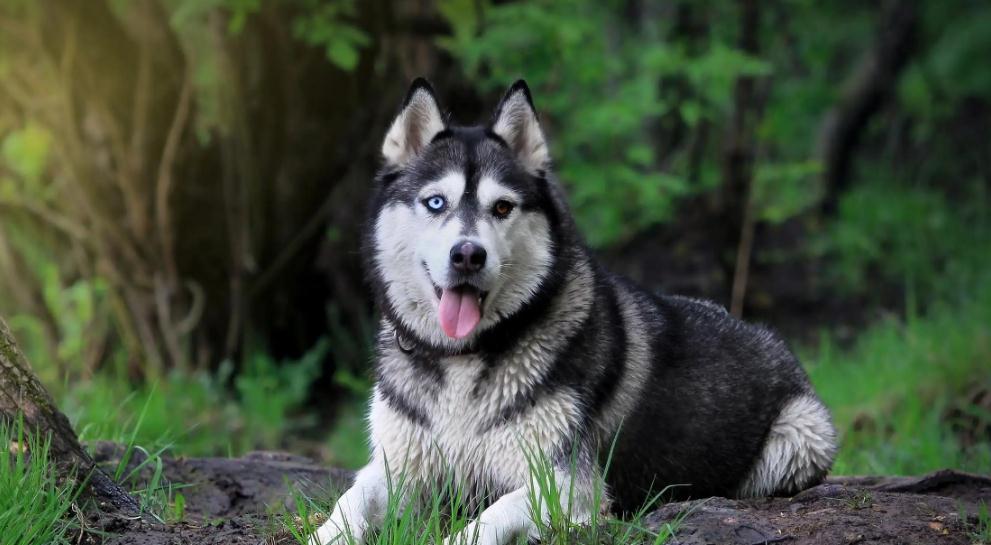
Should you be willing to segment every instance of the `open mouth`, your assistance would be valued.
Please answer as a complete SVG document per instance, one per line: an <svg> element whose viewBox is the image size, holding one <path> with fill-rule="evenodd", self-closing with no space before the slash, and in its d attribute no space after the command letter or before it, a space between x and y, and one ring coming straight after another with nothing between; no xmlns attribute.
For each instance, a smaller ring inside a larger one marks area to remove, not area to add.
<svg viewBox="0 0 991 545"><path fill-rule="evenodd" d="M440 324L445 334L452 338L459 339L466 337L476 328L481 318L483 306L488 293L468 284L464 284L450 288L444 288L434 285L435 292L439 300L438 313Z"/></svg>

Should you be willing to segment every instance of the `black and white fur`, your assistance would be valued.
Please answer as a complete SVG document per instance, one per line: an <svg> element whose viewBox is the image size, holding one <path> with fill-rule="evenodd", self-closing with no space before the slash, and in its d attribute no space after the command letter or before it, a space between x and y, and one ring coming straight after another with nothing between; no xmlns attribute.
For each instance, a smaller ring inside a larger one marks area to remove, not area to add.
<svg viewBox="0 0 991 545"><path fill-rule="evenodd" d="M715 304L683 297L654 295L602 269L583 245L557 181L552 177L547 145L524 81L510 87L489 125L465 127L446 124L430 85L417 79L383 143L384 167L377 178L365 251L382 316L378 337L377 378L370 410L372 460L358 474L314 539L324 545L349 532L360 542L368 527L381 523L390 479L402 474L407 482L429 485L452 473L468 489L495 499L462 534L485 545L502 545L519 535L536 536L548 508L533 512L529 500L530 478L526 451L533 448L556 464L557 483L570 490L572 517L580 524L596 510L594 489L602 484L615 512L635 511L650 494L674 484L673 497L788 495L822 480L836 453L836 435L829 416L795 357L773 332L736 320ZM438 324L438 290L464 283L484 294L481 320L469 336L449 338ZM469 276L451 270L451 248L466 241L487 250L484 267ZM425 203L437 195L447 203L442 213L431 212ZM507 217L496 217L493 206L501 200L514 206ZM603 478L602 458L614 446L609 473Z"/></svg>

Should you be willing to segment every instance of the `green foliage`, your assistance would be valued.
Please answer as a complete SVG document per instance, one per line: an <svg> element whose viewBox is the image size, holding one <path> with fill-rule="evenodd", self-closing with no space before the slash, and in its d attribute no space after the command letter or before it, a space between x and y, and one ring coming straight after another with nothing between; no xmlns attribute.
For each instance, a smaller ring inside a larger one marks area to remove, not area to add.
<svg viewBox="0 0 991 545"><path fill-rule="evenodd" d="M721 185L723 156L720 141L734 109L733 91L740 76L755 78L760 102L756 134L757 161L751 202L762 221L780 222L800 214L819 201L822 191L817 176L821 169L813 157L813 143L823 114L837 99L834 57L871 38L871 9L836 9L809 2L788 3L789 27L783 30L778 22L760 28L760 57L752 56L737 48L739 12L729 2L706 5L676 2L670 9L691 12L707 28L695 31L677 26L676 17L628 17L621 3L589 1L491 4L450 0L439 7L454 29L454 36L440 41L460 62L465 73L484 90L494 94L516 78L525 77L535 90L537 105L550 134L553 154L583 230L593 246L606 246L620 242L654 224L671 220L683 197L717 190ZM794 29L834 25L834 32L795 34ZM658 6L642 5L648 12Z"/></svg>
<svg viewBox="0 0 991 545"><path fill-rule="evenodd" d="M64 286L56 264L43 262L37 265L40 274L39 279L42 285L42 293L47 315L54 321L56 337L54 344L48 342L46 326L38 316L25 313L14 315L9 322L24 349L29 361L43 363L35 367L36 372L45 384L56 384L62 380L68 380L89 375L97 363L94 359L102 355L92 343L94 338L100 338L110 324L106 315L107 287L99 278L81 279L68 286Z"/></svg>
<svg viewBox="0 0 991 545"><path fill-rule="evenodd" d="M841 199L839 216L818 241L818 248L831 262L838 286L850 292L872 292L878 279L888 285L903 285L925 300L958 293L962 286L973 286L973 274L983 270L991 249L991 218L988 214L987 196L980 183L971 185L972 197L961 203L950 203L941 192L923 187L906 187L887 182L867 182L853 189Z"/></svg>
<svg viewBox="0 0 991 545"><path fill-rule="evenodd" d="M31 184L37 184L48 165L52 142L51 135L41 127L29 122L24 128L9 132L0 144L0 160L22 179ZM11 197L16 196L14 181L8 179L0 183L0 196Z"/></svg>
<svg viewBox="0 0 991 545"><path fill-rule="evenodd" d="M980 437L980 424L991 425L991 414L968 411L974 391L991 391L991 277L985 267L981 279L960 288L956 298L936 304L925 317L910 316L904 321L892 320L879 324L863 333L850 351L841 350L826 335L815 354L805 357L813 383L825 402L831 409L842 436L842 447L833 472L839 474L916 474L950 467L986 473L991 469L991 442L985 438L969 445L961 442L974 440L962 429L962 436L954 432L955 419L965 414Z"/></svg>
<svg viewBox="0 0 991 545"><path fill-rule="evenodd" d="M754 176L753 195L752 200L758 208L758 215L762 220L774 223L779 223L797 215L818 202L819 194L816 187L810 187L810 182L821 170L819 163L812 161L764 163L758 165Z"/></svg>
<svg viewBox="0 0 991 545"><path fill-rule="evenodd" d="M991 7L985 3L972 3L967 10L953 9L953 3L927 2L924 6L924 32L932 43L923 53L921 59L910 66L898 86L899 101L907 110L926 122L917 125L913 128L919 136L931 134L937 127L930 121L949 118L961 100L977 98L991 101L991 70L975 69L973 60L991 55L991 35L986 31L991 22Z"/></svg>
<svg viewBox="0 0 991 545"><path fill-rule="evenodd" d="M34 348L28 355L28 361L56 363L37 368L39 375L45 382L57 382L62 379L88 375L96 364L92 344L94 338L102 338L102 334L110 327L109 320L105 313L107 301L107 287L100 278L80 279L70 285L64 285L57 266L52 263L42 263L37 266L41 273L42 295L46 310L56 326L57 340L53 346L45 342L44 325L38 317L28 314L17 314L11 320L11 326L25 345ZM124 354L111 355L110 359ZM48 351L54 349L54 354Z"/></svg>
<svg viewBox="0 0 991 545"><path fill-rule="evenodd" d="M329 349L327 341L321 340L297 362L276 362L267 354L257 352L249 357L246 366L234 379L235 391L237 395L245 430L252 430L250 439L241 441L239 450L243 452L253 445L275 447L282 438L291 434L293 430L312 423L302 415L296 413L306 399L311 385L319 375L320 365Z"/></svg>
<svg viewBox="0 0 991 545"><path fill-rule="evenodd" d="M369 35L348 21L356 15L355 0L338 0L331 2L319 0L301 0L300 4L304 14L297 17L293 25L294 36L302 41L311 45L324 47L327 60L344 70L352 70L358 65L360 48L367 46L372 42Z"/></svg>
<svg viewBox="0 0 991 545"><path fill-rule="evenodd" d="M58 483L49 456L50 440L25 435L22 422L15 425L0 422L0 535L6 545L61 545L70 543L67 534L70 527L66 517L77 494L73 486Z"/></svg>
<svg viewBox="0 0 991 545"><path fill-rule="evenodd" d="M535 92L537 105L549 134L560 177L568 186L570 199L590 244L601 246L623 240L650 225L671 218L679 198L692 193L687 177L688 162L682 157L671 167L663 167L652 135L658 124L678 118L690 127L724 117L729 109L733 84L739 75L763 76L771 73L771 65L716 40L701 52L693 52L683 43L656 39L662 29L626 22L615 3L586 1L564 3L552 2L508 3L484 9L484 26L479 25L479 16L466 2L444 2L440 8L455 27L454 37L441 42L461 63L464 70L485 91L496 93L516 78L525 77ZM686 91L667 90L660 82L676 79Z"/></svg>
<svg viewBox="0 0 991 545"><path fill-rule="evenodd" d="M102 373L63 391L56 392L57 401L73 423L82 440L106 439L129 445L142 445L155 452L167 447L176 453L192 455L238 455L251 450L278 448L284 439L311 422L301 410L310 386L318 374L320 362L327 349L326 343L320 343L298 361L276 362L262 353L251 355L243 370L234 378L231 364L225 364L217 375L204 372L172 372L159 382L136 384L110 373ZM226 387L231 380L234 385L233 392Z"/></svg>

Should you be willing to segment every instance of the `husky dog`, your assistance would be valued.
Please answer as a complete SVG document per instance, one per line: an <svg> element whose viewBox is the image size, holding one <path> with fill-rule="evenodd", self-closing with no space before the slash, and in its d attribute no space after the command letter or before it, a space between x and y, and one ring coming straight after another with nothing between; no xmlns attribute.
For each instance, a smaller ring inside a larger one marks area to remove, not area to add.
<svg viewBox="0 0 991 545"><path fill-rule="evenodd" d="M415 80L381 147L385 163L376 180L364 253L382 317L377 342L376 381L369 411L372 459L358 474L314 539L323 545L349 534L360 543L367 530L382 521L390 485L401 473L406 482L429 485L451 475L468 490L495 500L457 537L488 545L502 545L520 535L535 537L548 517L547 505L531 506L529 453L537 452L550 462L574 522L582 523L598 510L596 489L604 491L614 512L635 511L651 493L673 484L675 497L788 495L822 481L836 454L836 434L828 411L817 397L796 358L772 331L736 320L716 304L682 297L656 295L602 269L582 242L558 182L551 174L548 147L526 83L520 80L509 88L488 126L458 126L446 122L429 83ZM606 450L612 458L607 472L603 468Z"/></svg>

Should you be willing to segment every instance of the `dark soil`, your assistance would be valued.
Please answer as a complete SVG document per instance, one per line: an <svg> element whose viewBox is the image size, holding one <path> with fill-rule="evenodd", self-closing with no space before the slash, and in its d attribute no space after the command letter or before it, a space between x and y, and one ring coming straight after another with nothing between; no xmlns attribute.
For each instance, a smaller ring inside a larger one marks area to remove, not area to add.
<svg viewBox="0 0 991 545"><path fill-rule="evenodd" d="M823 484L802 492L791 498L766 498L747 500L710 499L701 501L668 504L649 516L648 521L653 526L671 521L687 511L671 545L725 544L730 545L754 545L768 543L810 544L938 544L971 544L978 504L991 502L991 478L946 470L919 477L833 477Z"/></svg>
<svg viewBox="0 0 991 545"><path fill-rule="evenodd" d="M88 542L109 545L202 545L280 543L293 543L281 530L280 515L295 511L289 488L295 488L310 496L320 497L347 486L351 472L323 467L306 458L285 453L255 452L240 458L163 458L163 473L185 499L185 513L182 521L162 524L152 518L132 519L113 517L99 520L95 529L112 534L101 538L98 531L88 533ZM113 468L122 455L121 446L109 443L96 444L94 457L98 462ZM129 487L141 490L154 470L151 464L146 464ZM136 467L144 458L136 452L129 467Z"/></svg>
<svg viewBox="0 0 991 545"><path fill-rule="evenodd" d="M756 545L766 543L812 544L866 544L941 543L971 545L978 505L983 502L991 504L991 478L946 470L920 477L835 477L794 497L735 500L719 498L668 504L648 516L646 521L653 529L681 518L673 544ZM324 468L307 459L283 453L253 453L240 458L164 459L164 473L172 482L186 485L181 491L187 502L184 521L163 524L151 519L105 518L97 522L82 542L124 545L288 544L294 542L282 529L278 515L293 507L287 487L295 486L310 494L326 494L328 490L344 488L350 475L347 471ZM120 455L120 448L112 444L97 445L97 460L110 463ZM147 479L152 468L146 468L140 473Z"/></svg>

